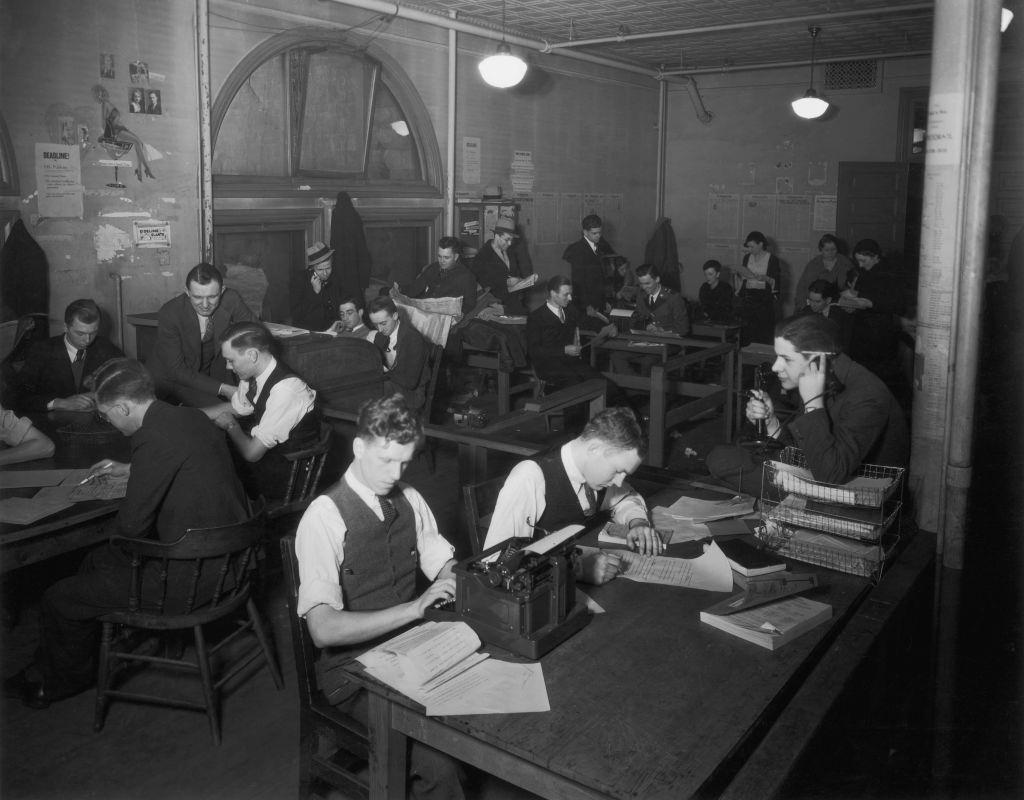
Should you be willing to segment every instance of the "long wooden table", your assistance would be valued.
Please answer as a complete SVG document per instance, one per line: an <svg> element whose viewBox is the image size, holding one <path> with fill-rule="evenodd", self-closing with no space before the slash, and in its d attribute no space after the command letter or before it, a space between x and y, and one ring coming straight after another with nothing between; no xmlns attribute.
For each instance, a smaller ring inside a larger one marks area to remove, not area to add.
<svg viewBox="0 0 1024 800"><path fill-rule="evenodd" d="M121 501L84 501L28 525L0 524L0 574L106 540L109 535L107 528ZM130 441L112 427L96 419L92 412L51 412L31 416L35 425L54 441L57 450L51 458L34 460L0 468L0 497L32 496L39 488L4 489L3 474L19 470L84 469L105 458L128 462L130 455Z"/></svg>
<svg viewBox="0 0 1024 800"><path fill-rule="evenodd" d="M629 798L636 800L678 800L691 797L764 798L773 797L869 650L885 636L899 636L899 612L915 592L924 591L934 554L934 537L918 533L877 587L864 579L794 563L793 568L818 572L825 586L811 596L832 604L835 617L773 653L700 623L698 613L726 595L642 584L621 579L587 590L607 611L541 660L552 711L541 714L522 714L426 717L422 707L352 668L355 676L369 691L371 799L405 797L406 740L409 736L548 799Z"/></svg>

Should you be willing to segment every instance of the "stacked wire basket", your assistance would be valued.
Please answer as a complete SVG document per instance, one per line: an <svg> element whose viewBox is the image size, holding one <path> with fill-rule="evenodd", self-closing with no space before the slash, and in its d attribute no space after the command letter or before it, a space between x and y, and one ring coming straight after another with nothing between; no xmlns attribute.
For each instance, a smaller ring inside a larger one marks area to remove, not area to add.
<svg viewBox="0 0 1024 800"><path fill-rule="evenodd" d="M765 461L762 480L761 503L762 524L757 527L756 534L766 548L788 558L876 580L880 578L886 560L899 540L900 519L903 502L904 468L863 464L852 480L844 485L814 481L797 470L806 470L806 462L800 448L786 447L774 460Z"/></svg>

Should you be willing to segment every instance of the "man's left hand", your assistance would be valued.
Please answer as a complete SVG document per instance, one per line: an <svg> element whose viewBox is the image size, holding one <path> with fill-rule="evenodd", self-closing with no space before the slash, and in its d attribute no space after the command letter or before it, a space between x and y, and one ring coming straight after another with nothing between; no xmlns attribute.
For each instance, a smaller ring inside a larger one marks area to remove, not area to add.
<svg viewBox="0 0 1024 800"><path fill-rule="evenodd" d="M664 549L664 544L654 528L646 525L638 525L627 532L626 537L626 541L629 546L640 554L647 555L660 555Z"/></svg>

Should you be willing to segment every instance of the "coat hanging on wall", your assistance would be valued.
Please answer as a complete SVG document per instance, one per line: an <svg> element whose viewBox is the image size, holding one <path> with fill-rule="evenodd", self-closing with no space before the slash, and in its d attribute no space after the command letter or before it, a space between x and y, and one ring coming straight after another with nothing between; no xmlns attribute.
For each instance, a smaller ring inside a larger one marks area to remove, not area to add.
<svg viewBox="0 0 1024 800"><path fill-rule="evenodd" d="M662 217L656 225L654 231L645 248L644 262L652 264L658 268L663 285L672 289L678 293L682 293L681 281L679 271L680 266L677 247L676 238L669 218Z"/></svg>
<svg viewBox="0 0 1024 800"><path fill-rule="evenodd" d="M346 192L339 192L333 214L330 246L335 252L333 260L335 273L340 279L344 294L350 294L357 298L365 298L366 289L369 285L372 265L361 217L354 207L350 197Z"/></svg>
<svg viewBox="0 0 1024 800"><path fill-rule="evenodd" d="M34 314L47 316L49 308L48 262L45 253L28 231L22 220L18 219L13 223L10 234L0 253L0 296L2 302L0 321L7 321ZM43 331L44 337L49 332Z"/></svg>

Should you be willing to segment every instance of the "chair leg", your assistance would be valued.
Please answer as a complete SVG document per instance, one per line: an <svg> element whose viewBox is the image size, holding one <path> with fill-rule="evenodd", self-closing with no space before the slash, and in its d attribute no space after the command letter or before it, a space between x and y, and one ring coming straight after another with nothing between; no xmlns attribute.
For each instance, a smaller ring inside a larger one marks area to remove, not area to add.
<svg viewBox="0 0 1024 800"><path fill-rule="evenodd" d="M220 745L220 734L217 703L217 694L214 688L208 650L205 641L202 626L197 625L193 627L196 650L197 663L200 673L202 689L212 736L215 744Z"/></svg>
<svg viewBox="0 0 1024 800"><path fill-rule="evenodd" d="M98 667L94 719L94 731L99 732L103 729L105 722L105 715L107 704L107 692L110 675L109 660L114 624L107 622L103 622L102 627Z"/></svg>
<svg viewBox="0 0 1024 800"><path fill-rule="evenodd" d="M247 609L251 625L262 649L267 666L270 671L276 687L280 691L283 687L283 679L263 624L262 618L252 597L247 600Z"/></svg>

